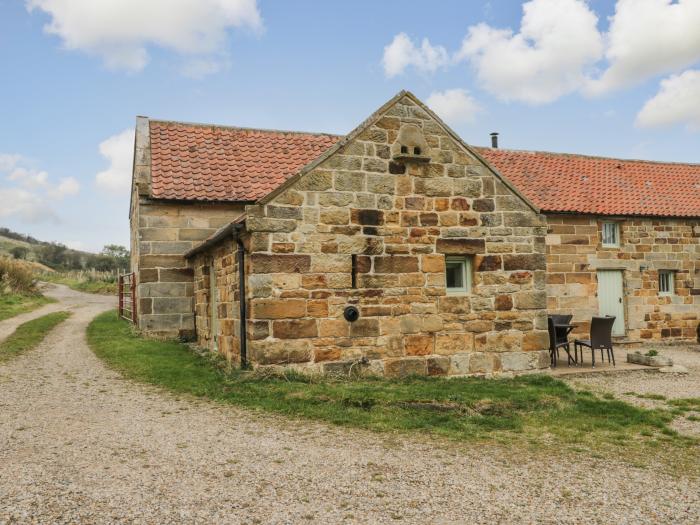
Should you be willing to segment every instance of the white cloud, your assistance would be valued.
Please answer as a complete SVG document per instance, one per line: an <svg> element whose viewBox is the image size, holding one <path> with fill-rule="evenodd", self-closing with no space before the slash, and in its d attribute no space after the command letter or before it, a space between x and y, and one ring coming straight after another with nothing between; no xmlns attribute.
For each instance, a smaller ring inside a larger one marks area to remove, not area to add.
<svg viewBox="0 0 700 525"><path fill-rule="evenodd" d="M0 172L8 172L12 171L19 162L21 160L21 156L16 154L4 154L0 153Z"/></svg>
<svg viewBox="0 0 700 525"><path fill-rule="evenodd" d="M96 176L96 183L98 187L108 192L114 192L120 194L128 193L130 190L132 171L134 138L134 129L127 129L120 133L112 136L100 143L99 148L100 154L108 160L110 164L106 170L99 172Z"/></svg>
<svg viewBox="0 0 700 525"><path fill-rule="evenodd" d="M470 27L456 58L469 60L475 68L479 82L487 90L503 100L517 100L535 104L546 103L579 89L584 82L587 70L601 58L604 50L603 38L597 29L597 17L584 0L531 0L523 5L524 12L519 33L514 34L511 29L496 29L484 23Z"/></svg>
<svg viewBox="0 0 700 525"><path fill-rule="evenodd" d="M39 171L23 167L17 167L11 172L7 178L12 181L18 182L26 188L32 190L40 188L45 188L49 187L48 174L46 171Z"/></svg>
<svg viewBox="0 0 700 525"><path fill-rule="evenodd" d="M450 60L447 52L445 48L441 46L432 46L427 38L424 38L420 47L417 47L405 33L399 33L394 38L392 42L384 48L383 61L382 60L386 77L394 77L404 72L407 67L411 66L423 73L433 73L438 69L447 65Z"/></svg>
<svg viewBox="0 0 700 525"><path fill-rule="evenodd" d="M0 154L0 172L7 174L3 181L9 181L10 185L0 182L0 218L15 217L33 223L48 221L58 221L58 217L53 208L54 203L68 196L75 195L79 192L80 186L77 180L72 177L62 178L58 184L52 184L48 172L32 168L33 162L19 155Z"/></svg>
<svg viewBox="0 0 700 525"><path fill-rule="evenodd" d="M427 105L444 120L450 124L465 123L469 123L474 121L476 115L481 109L475 99L465 89L449 89L449 90L433 92L427 99Z"/></svg>
<svg viewBox="0 0 700 525"><path fill-rule="evenodd" d="M60 182L56 187L52 189L50 193L54 198L61 199L65 198L66 196L70 196L78 194L80 189L80 185L76 179L72 177L68 177L66 178L62 178Z"/></svg>
<svg viewBox="0 0 700 525"><path fill-rule="evenodd" d="M662 81L659 92L652 98L647 101L637 116L636 122L639 127L654 127L667 126L682 123L686 124L689 130L700 131L700 70L690 70L678 75L674 75Z"/></svg>
<svg viewBox="0 0 700 525"><path fill-rule="evenodd" d="M51 208L40 195L20 188L6 188L0 187L0 202L2 202L2 206L0 206L0 218L8 218L15 217L31 223L35 223L47 221L57 221L58 218Z"/></svg>
<svg viewBox="0 0 700 525"><path fill-rule="evenodd" d="M592 94L598 94L634 84L659 74L678 71L700 60L700 0L618 0L615 13L611 18L607 41L606 56L609 66L599 79L593 80L587 87L587 91Z"/></svg>
<svg viewBox="0 0 700 525"><path fill-rule="evenodd" d="M28 11L41 10L52 18L44 28L45 32L58 36L67 49L81 51L100 56L108 68L135 71L143 69L149 61L148 46L157 46L185 55L208 55L224 52L228 29L246 27L257 31L262 29L262 20L255 0L25 0Z"/></svg>

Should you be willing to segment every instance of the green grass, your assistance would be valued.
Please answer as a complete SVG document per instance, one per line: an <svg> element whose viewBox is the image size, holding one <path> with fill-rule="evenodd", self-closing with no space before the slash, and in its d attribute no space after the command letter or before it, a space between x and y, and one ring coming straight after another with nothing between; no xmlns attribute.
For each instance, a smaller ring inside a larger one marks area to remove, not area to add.
<svg viewBox="0 0 700 525"><path fill-rule="evenodd" d="M617 458L623 452L638 457L650 457L649 451L671 450L667 443L678 445L696 466L699 454L689 452L697 442L676 435L668 426L673 417L668 411L643 409L618 400L602 398L591 392L574 390L565 383L544 375L532 375L506 379L455 378L451 379L413 377L399 380L375 379L332 379L289 373L280 376L240 370L225 371L212 360L195 354L180 343L148 340L136 336L129 324L118 319L115 312L107 312L97 317L88 327L88 341L94 352L110 366L129 378L163 387L175 393L197 396L259 410L377 431L417 432L443 436L465 442L484 441L535 443L540 444L555 442L576 450L593 450L597 453L613 452Z"/></svg>
<svg viewBox="0 0 700 525"><path fill-rule="evenodd" d="M13 334L0 343L0 362L6 361L13 357L38 346L45 337L51 330L70 316L69 312L55 312L27 322L19 326Z"/></svg>
<svg viewBox="0 0 700 525"><path fill-rule="evenodd" d="M42 274L41 279L54 283L65 285L72 289L80 292L107 295L116 295L118 292L118 283L114 280L107 280L83 278L77 278L70 275L65 275L57 273L46 274Z"/></svg>
<svg viewBox="0 0 700 525"><path fill-rule="evenodd" d="M55 302L54 299L40 295L6 294L0 293L0 321L34 310L46 304Z"/></svg>

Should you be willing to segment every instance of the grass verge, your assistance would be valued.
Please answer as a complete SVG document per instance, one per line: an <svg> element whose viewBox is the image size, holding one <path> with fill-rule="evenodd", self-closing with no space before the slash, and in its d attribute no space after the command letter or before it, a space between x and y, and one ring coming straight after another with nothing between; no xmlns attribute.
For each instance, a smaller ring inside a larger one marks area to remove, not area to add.
<svg viewBox="0 0 700 525"><path fill-rule="evenodd" d="M657 459L663 454L681 450L686 464L697 466L699 459L697 441L680 436L667 426L673 416L666 411L642 409L619 400L602 398L591 392L574 390L565 383L544 375L534 375L498 380L471 378L444 379L415 377L397 380L377 379L335 379L305 376L291 373L273 376L240 370L226 371L207 358L194 354L184 344L147 340L135 335L130 325L118 319L114 311L99 315L88 327L88 341L94 352L110 366L129 378L163 387L173 392L207 398L250 408L328 422L332 424L373 430L428 433L462 441L520 442L549 447L554 451L563 448L580 452L592 451L617 457L628 455L636 464L646 457Z"/></svg>
<svg viewBox="0 0 700 525"><path fill-rule="evenodd" d="M39 345L51 330L70 316L70 312L54 312L22 324L16 330L13 334L0 343L0 363L8 360Z"/></svg>
<svg viewBox="0 0 700 525"><path fill-rule="evenodd" d="M54 299L40 295L8 294L0 294L0 321L7 319L26 312L32 311L46 304L55 302Z"/></svg>
<svg viewBox="0 0 700 525"><path fill-rule="evenodd" d="M42 274L41 279L54 283L65 285L74 290L87 293L106 295L116 295L118 292L118 283L113 279L106 280L98 278L85 277L69 275L57 273L46 274Z"/></svg>

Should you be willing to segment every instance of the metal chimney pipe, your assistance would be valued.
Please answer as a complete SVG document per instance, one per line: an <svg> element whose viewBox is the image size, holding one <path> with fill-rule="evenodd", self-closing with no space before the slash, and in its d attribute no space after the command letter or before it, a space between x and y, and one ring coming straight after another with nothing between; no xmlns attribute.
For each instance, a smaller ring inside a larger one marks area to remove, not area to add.
<svg viewBox="0 0 700 525"><path fill-rule="evenodd" d="M491 147L495 149L499 148L498 147L498 137L499 133L497 132L492 132L491 134L490 132L491 140Z"/></svg>

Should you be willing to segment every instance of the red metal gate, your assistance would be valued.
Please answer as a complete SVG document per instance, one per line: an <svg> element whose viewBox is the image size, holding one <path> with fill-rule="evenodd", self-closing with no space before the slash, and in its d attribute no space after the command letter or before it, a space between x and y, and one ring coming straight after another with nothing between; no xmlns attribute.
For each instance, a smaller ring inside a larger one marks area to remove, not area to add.
<svg viewBox="0 0 700 525"><path fill-rule="evenodd" d="M133 272L128 274L120 275L118 279L119 301L119 317L123 318L135 324L137 323L137 306L136 283L136 276Z"/></svg>

